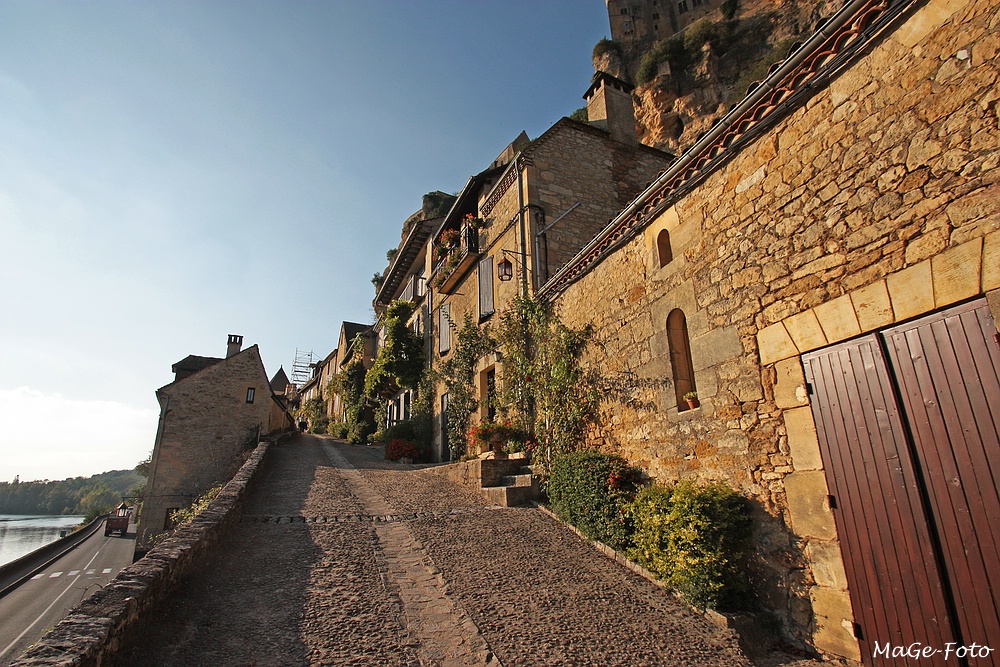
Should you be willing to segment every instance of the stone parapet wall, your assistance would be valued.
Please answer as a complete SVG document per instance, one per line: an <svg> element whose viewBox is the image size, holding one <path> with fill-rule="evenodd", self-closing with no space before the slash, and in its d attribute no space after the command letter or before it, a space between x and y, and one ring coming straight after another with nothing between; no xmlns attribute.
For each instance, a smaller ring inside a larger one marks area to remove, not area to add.
<svg viewBox="0 0 1000 667"><path fill-rule="evenodd" d="M87 599L12 665L19 667L36 667L73 664L84 667L110 664L125 639L150 622L151 613L192 572L201 566L230 527L240 520L244 502L257 477L258 471L265 465L270 444L262 441L246 462L205 511L134 564L124 569L105 587Z"/></svg>
<svg viewBox="0 0 1000 667"><path fill-rule="evenodd" d="M997 55L1000 50L1000 8L987 0L931 0L790 116L740 152L630 241L566 289L555 302L570 327L593 323L599 343L587 361L607 372L630 371L647 378L673 378L666 322L676 308L685 314L700 409L679 409L672 387L643 394L647 407L607 404L591 443L620 452L662 482L688 477L726 480L757 501L754 584L764 603L779 612L791 633L819 650L858 660L858 646L851 633L852 611L802 370L801 353L996 290L1000 285L1000 127ZM660 267L656 242L664 229L669 235L673 260Z"/></svg>

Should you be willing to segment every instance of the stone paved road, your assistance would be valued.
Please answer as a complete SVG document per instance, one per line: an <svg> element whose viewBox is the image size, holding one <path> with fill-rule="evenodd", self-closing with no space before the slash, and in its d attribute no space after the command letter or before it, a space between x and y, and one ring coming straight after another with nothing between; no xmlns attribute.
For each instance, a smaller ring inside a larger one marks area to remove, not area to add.
<svg viewBox="0 0 1000 667"><path fill-rule="evenodd" d="M733 636L683 607L661 589L599 554L562 525L535 509L490 507L479 495L432 472L382 461L380 448L353 447L329 438L302 436L274 448L262 481L250 499L241 523L213 560L161 609L156 623L138 642L122 651L121 665L505 665L630 665L750 666Z"/></svg>

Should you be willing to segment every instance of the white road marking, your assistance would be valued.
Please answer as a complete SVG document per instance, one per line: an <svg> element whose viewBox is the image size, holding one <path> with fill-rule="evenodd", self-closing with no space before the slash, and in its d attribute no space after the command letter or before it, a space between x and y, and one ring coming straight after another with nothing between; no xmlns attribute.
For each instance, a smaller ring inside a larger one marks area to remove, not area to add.
<svg viewBox="0 0 1000 667"><path fill-rule="evenodd" d="M56 578L62 575L64 573L60 571L61 572L55 572L49 575L49 578Z"/></svg>
<svg viewBox="0 0 1000 667"><path fill-rule="evenodd" d="M68 576L73 576L78 574L79 572L79 570L73 570L68 573Z"/></svg>
<svg viewBox="0 0 1000 667"><path fill-rule="evenodd" d="M108 574L112 572L112 568L106 568L102 570L102 574Z"/></svg>
<svg viewBox="0 0 1000 667"><path fill-rule="evenodd" d="M94 574L96 570L94 569L90 569L86 571L86 575L92 575Z"/></svg>
<svg viewBox="0 0 1000 667"><path fill-rule="evenodd" d="M0 653L0 659L6 654L36 625L42 620L45 616L68 591L72 589L81 576L79 574L50 604L31 624L6 647ZM98 556L100 552L99 549L85 567L89 567Z"/></svg>
<svg viewBox="0 0 1000 667"><path fill-rule="evenodd" d="M45 575L43 572L32 577L31 580L36 580L44 577Z"/></svg>

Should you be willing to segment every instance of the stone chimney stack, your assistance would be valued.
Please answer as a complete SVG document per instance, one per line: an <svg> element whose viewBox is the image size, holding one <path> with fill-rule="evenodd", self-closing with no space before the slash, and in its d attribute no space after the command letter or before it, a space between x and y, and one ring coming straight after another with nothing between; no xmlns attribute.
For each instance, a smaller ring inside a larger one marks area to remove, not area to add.
<svg viewBox="0 0 1000 667"><path fill-rule="evenodd" d="M228 337L228 341L226 359L240 352L242 346L243 336L231 334Z"/></svg>
<svg viewBox="0 0 1000 667"><path fill-rule="evenodd" d="M623 143L635 145L639 143L637 135L634 107L631 95L634 86L606 72L599 71L594 74L592 84L583 97L587 102L588 123L608 131L612 139Z"/></svg>

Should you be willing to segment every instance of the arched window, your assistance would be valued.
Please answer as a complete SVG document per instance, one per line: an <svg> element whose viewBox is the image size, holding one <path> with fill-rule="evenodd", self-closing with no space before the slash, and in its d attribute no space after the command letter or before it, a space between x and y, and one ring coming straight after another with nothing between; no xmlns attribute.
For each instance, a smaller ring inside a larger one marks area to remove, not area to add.
<svg viewBox="0 0 1000 667"><path fill-rule="evenodd" d="M667 320L667 332L670 356L677 406L680 411L689 409L684 396L690 392L696 392L696 388L685 314L681 309L675 309L669 313Z"/></svg>
<svg viewBox="0 0 1000 667"><path fill-rule="evenodd" d="M658 233L656 245L657 247L657 259L661 268L667 265L672 259L672 253L670 241L669 233L665 228Z"/></svg>

